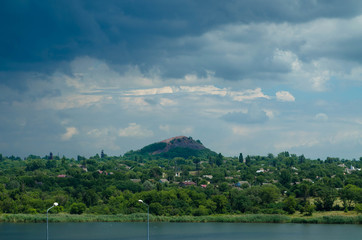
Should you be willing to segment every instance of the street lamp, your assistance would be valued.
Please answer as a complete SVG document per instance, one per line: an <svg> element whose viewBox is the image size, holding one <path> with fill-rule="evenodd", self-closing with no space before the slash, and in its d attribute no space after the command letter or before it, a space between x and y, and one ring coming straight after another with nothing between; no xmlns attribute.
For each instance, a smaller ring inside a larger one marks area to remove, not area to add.
<svg viewBox="0 0 362 240"><path fill-rule="evenodd" d="M58 206L58 203L56 202L54 202L52 206L48 209L47 210L46 214L47 218L46 223L46 240L48 240L48 214L49 210L56 206Z"/></svg>
<svg viewBox="0 0 362 240"><path fill-rule="evenodd" d="M139 202L146 205L148 210L147 217L147 240L149 240L149 205L142 200L141 199L137 201L139 201Z"/></svg>

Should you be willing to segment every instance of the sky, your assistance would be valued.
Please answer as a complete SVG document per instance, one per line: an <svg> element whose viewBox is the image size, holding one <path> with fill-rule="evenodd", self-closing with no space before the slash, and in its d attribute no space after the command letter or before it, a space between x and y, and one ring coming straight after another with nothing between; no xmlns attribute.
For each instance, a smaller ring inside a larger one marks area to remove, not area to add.
<svg viewBox="0 0 362 240"><path fill-rule="evenodd" d="M190 136L201 141L206 147L225 156L277 154L284 151L314 159L332 157L360 159L362 151L362 0L231 0L227 1L205 0L125 0L121 1L71 0L52 1L2 0L0 5L0 153L6 156L48 155L51 151L54 155L70 157L95 155L103 150L107 155L118 156L146 145L176 136Z"/></svg>

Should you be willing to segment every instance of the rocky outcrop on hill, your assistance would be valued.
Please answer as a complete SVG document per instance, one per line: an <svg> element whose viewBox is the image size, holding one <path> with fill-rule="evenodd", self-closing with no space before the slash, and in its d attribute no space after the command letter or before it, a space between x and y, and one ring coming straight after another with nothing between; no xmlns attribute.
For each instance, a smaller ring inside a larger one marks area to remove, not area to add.
<svg viewBox="0 0 362 240"><path fill-rule="evenodd" d="M178 137L173 137L162 141L151 144L139 150L142 154L159 155L166 157L184 157L197 156L214 155L215 153L208 149L202 144L200 140L195 140L191 137L181 136L176 136Z"/></svg>

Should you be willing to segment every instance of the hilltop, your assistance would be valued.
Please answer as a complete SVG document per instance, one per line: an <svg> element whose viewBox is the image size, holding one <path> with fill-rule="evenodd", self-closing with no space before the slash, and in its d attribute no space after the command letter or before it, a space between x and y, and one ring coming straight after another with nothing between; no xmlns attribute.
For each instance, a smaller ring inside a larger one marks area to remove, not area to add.
<svg viewBox="0 0 362 240"><path fill-rule="evenodd" d="M216 153L207 148L202 144L200 140L194 140L192 137L180 136L170 138L146 146L139 150L126 153L127 156L135 154L137 155L160 156L167 158L171 158L178 157L188 158L193 156L198 157L205 157L218 155Z"/></svg>

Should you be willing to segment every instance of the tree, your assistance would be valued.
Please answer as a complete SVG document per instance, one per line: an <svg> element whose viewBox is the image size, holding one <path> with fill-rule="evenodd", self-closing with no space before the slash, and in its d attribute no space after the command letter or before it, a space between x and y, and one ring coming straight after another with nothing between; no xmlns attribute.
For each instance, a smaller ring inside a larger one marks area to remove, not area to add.
<svg viewBox="0 0 362 240"><path fill-rule="evenodd" d="M289 213L287 214L291 214L295 213L296 210L295 209L297 205L297 204L296 200L294 196L290 196L286 198L283 202L283 210L284 210Z"/></svg>
<svg viewBox="0 0 362 240"><path fill-rule="evenodd" d="M229 184L225 182L224 182L220 184L219 187L220 192L227 192L230 188Z"/></svg>
<svg viewBox="0 0 362 240"><path fill-rule="evenodd" d="M244 213L250 209L253 205L251 201L249 196L244 192L246 191L232 191L230 194L230 198L229 196L231 207L232 209Z"/></svg>
<svg viewBox="0 0 362 240"><path fill-rule="evenodd" d="M216 210L215 208L216 213L225 213L226 211L227 204L228 202L227 198L223 195L215 195L217 196L213 196L212 199L216 204Z"/></svg>
<svg viewBox="0 0 362 240"><path fill-rule="evenodd" d="M239 155L239 162L242 163L244 162L243 154L241 152Z"/></svg>
<svg viewBox="0 0 362 240"><path fill-rule="evenodd" d="M44 168L46 164L45 163L42 159L37 159L33 160L29 161L31 162L27 162L26 170L29 171L35 171L33 170Z"/></svg>
<svg viewBox="0 0 362 240"><path fill-rule="evenodd" d="M83 197L83 201L89 208L89 206L93 206L96 205L99 199L99 197L97 193L92 189L91 189L84 192Z"/></svg>
<svg viewBox="0 0 362 240"><path fill-rule="evenodd" d="M305 204L305 205L301 210L301 212L304 212L306 216L312 216L313 213L315 209L315 205L311 204L308 200Z"/></svg>
<svg viewBox="0 0 362 240"><path fill-rule="evenodd" d="M154 183L153 185L150 181L146 180L143 184L143 187L145 191L149 191L153 189L154 187Z"/></svg>
<svg viewBox="0 0 362 240"><path fill-rule="evenodd" d="M252 165L251 164L251 158L248 154L247 157L245 159L245 164L248 166Z"/></svg>
<svg viewBox="0 0 362 240"><path fill-rule="evenodd" d="M162 206L159 202L155 202L153 204L152 202L149 206L151 215L152 214L157 215L163 215L164 213L164 206Z"/></svg>
<svg viewBox="0 0 362 240"><path fill-rule="evenodd" d="M280 192L278 188L274 185L263 185L262 187L261 185L259 192L259 196L264 204L268 204L276 202L279 198L280 196Z"/></svg>
<svg viewBox="0 0 362 240"><path fill-rule="evenodd" d="M328 186L322 185L317 189L317 196L318 198L316 202L317 210L323 210L328 211L332 210L334 202L337 198L337 190L334 188Z"/></svg>
<svg viewBox="0 0 362 240"><path fill-rule="evenodd" d="M343 202L345 208L349 209L352 207L353 203L356 204L362 202L362 189L354 185L350 184L349 184L344 187L339 192L340 197Z"/></svg>
<svg viewBox="0 0 362 240"><path fill-rule="evenodd" d="M280 183L284 186L288 188L290 187L291 179L291 175L290 171L289 171L285 169L283 169L282 171L281 169L280 176Z"/></svg>
<svg viewBox="0 0 362 240"><path fill-rule="evenodd" d="M298 157L298 161L300 165L301 164L305 162L306 160L304 156L305 155L301 155Z"/></svg>
<svg viewBox="0 0 362 240"><path fill-rule="evenodd" d="M222 165L223 161L223 157L221 153L219 153L216 158L216 162L215 162L217 166L221 167L220 166Z"/></svg>

